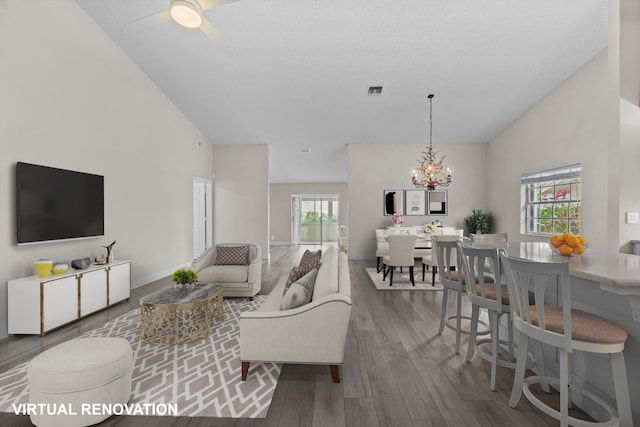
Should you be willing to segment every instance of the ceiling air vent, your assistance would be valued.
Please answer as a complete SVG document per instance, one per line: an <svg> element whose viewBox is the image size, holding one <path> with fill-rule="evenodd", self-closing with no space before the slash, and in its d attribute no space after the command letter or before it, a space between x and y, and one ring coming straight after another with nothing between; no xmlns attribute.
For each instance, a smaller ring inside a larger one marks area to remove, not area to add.
<svg viewBox="0 0 640 427"><path fill-rule="evenodd" d="M383 87L381 86L369 86L368 89L368 96L380 96L382 92Z"/></svg>

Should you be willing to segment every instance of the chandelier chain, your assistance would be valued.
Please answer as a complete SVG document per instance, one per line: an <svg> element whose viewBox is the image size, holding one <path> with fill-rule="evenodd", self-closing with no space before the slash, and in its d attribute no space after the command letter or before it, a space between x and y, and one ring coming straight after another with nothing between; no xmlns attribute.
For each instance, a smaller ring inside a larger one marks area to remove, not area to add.
<svg viewBox="0 0 640 427"><path fill-rule="evenodd" d="M433 150L432 137L433 133L432 102L434 94L428 95L430 107L429 114L429 146L427 150L422 152L418 161L419 167L413 170L412 176L411 180L415 187L420 188L425 188L429 190L433 190L437 187L445 187L451 184L452 180L452 170L447 167L445 173L444 161L447 156L443 156L440 160L436 161L438 152Z"/></svg>

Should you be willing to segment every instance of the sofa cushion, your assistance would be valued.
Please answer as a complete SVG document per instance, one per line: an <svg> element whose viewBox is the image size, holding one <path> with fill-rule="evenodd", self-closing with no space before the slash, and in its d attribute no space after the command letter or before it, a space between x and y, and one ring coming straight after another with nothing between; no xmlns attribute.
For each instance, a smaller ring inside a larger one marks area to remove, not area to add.
<svg viewBox="0 0 640 427"><path fill-rule="evenodd" d="M309 267L314 268L320 268L321 261L321 250L313 252L307 249L304 253L299 263L298 267L309 268Z"/></svg>
<svg viewBox="0 0 640 427"><path fill-rule="evenodd" d="M215 266L210 266L203 269L198 272L198 281L205 283L236 283L247 282L248 278L248 266L240 265L213 265Z"/></svg>
<svg viewBox="0 0 640 427"><path fill-rule="evenodd" d="M323 296L338 292L338 251L336 247L331 247L321 256L321 267L319 268L313 292L312 300L316 300L323 297Z"/></svg>
<svg viewBox="0 0 640 427"><path fill-rule="evenodd" d="M280 304L280 310L286 310L296 308L308 303L311 301L314 286L318 271L318 269L314 269L290 285L289 289L285 291Z"/></svg>
<svg viewBox="0 0 640 427"><path fill-rule="evenodd" d="M214 265L249 265L249 245L242 245L240 246L218 246L216 249L216 258L214 261Z"/></svg>
<svg viewBox="0 0 640 427"><path fill-rule="evenodd" d="M293 267L285 284L283 294L284 295L292 284L313 270L320 267L315 267L311 264L307 264L302 266Z"/></svg>

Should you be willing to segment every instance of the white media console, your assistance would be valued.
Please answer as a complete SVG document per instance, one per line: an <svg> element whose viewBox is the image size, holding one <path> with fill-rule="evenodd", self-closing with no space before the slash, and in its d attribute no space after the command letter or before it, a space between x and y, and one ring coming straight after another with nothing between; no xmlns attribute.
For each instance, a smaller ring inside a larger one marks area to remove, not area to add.
<svg viewBox="0 0 640 427"><path fill-rule="evenodd" d="M130 299L131 281L131 272L130 261L115 261L104 265L92 265L84 270L72 269L61 275L52 275L46 278L32 276L8 281L8 334L38 334L42 336L54 329L122 301Z"/></svg>

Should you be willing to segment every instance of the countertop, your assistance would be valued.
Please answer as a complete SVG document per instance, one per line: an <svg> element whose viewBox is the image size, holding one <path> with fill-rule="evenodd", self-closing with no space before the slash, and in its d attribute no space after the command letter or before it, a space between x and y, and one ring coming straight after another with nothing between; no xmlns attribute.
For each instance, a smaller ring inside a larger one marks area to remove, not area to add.
<svg viewBox="0 0 640 427"><path fill-rule="evenodd" d="M564 257L552 250L551 246L545 242L523 242L519 243L509 243L508 252L510 256L541 262L569 262L570 275L597 282L610 287L616 287L618 292L622 294L629 292L634 294L640 292L640 256L603 251L589 248L585 253L579 256Z"/></svg>

